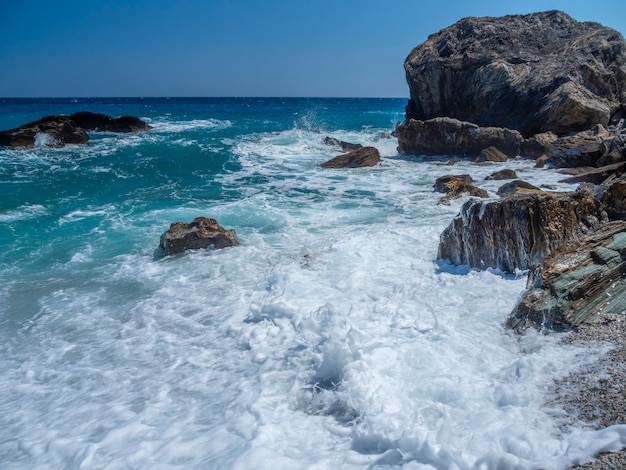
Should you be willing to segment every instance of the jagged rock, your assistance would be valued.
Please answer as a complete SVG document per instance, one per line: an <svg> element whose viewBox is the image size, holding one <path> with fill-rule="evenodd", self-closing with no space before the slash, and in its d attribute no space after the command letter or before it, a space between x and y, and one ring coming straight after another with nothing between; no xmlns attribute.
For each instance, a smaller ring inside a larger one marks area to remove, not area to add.
<svg viewBox="0 0 626 470"><path fill-rule="evenodd" d="M502 152L494 147L489 147L482 150L479 155L474 161L474 163L495 162L504 162L508 160L507 155Z"/></svg>
<svg viewBox="0 0 626 470"><path fill-rule="evenodd" d="M518 177L515 171L510 169L504 169L493 173L485 178L485 180L498 180L517 179Z"/></svg>
<svg viewBox="0 0 626 470"><path fill-rule="evenodd" d="M404 64L410 92L410 100L406 110L406 119L425 120L445 116L475 123L481 126L495 126L518 130L526 137L545 131L552 131L559 135L588 129L596 124L609 125L623 108L626 86L626 43L620 33L597 23L579 22L559 10L531 14L499 17L465 18L431 36L409 54ZM400 148L410 148L412 144L400 142Z"/></svg>
<svg viewBox="0 0 626 470"><path fill-rule="evenodd" d="M588 191L583 188L573 193L545 193L504 198L500 200L486 202L471 200L463 205L459 214L441 234L438 252L438 258L450 260L453 264L484 268L490 267L497 268L509 273L527 269L540 262L544 257L566 241L577 238L597 229L606 219L603 204Z"/></svg>
<svg viewBox="0 0 626 470"><path fill-rule="evenodd" d="M600 201L604 204L609 217L612 219L626 219L626 178L623 176L616 181L609 183L607 189L601 188Z"/></svg>
<svg viewBox="0 0 626 470"><path fill-rule="evenodd" d="M621 139L614 133L609 132L603 125L596 125L592 129L559 137L552 133L543 133L526 140L522 145L522 152L531 158L546 154L555 166L564 167L597 166L614 148L618 146Z"/></svg>
<svg viewBox="0 0 626 470"><path fill-rule="evenodd" d="M522 180L516 180L505 184L498 189L497 196L504 197L526 195L531 194L544 193L545 191L529 183Z"/></svg>
<svg viewBox="0 0 626 470"><path fill-rule="evenodd" d="M464 174L466 175L447 175L437 178L434 187L436 191L447 194L439 200L438 204L444 204L453 199L458 198L465 194L476 197L487 198L488 194L486 190L474 186L473 181L470 175Z"/></svg>
<svg viewBox="0 0 626 470"><path fill-rule="evenodd" d="M132 132L137 132L152 129L152 127L138 117L130 116L123 116L114 118L104 114L88 112L78 112L69 116L78 126L88 130L115 132L125 133Z"/></svg>
<svg viewBox="0 0 626 470"><path fill-rule="evenodd" d="M398 152L407 155L449 155L478 156L482 150L491 146L507 155L518 155L523 138L519 132L504 128L496 127L480 127L473 123L445 117L446 118L434 118L426 121L413 119L398 124L396 131L398 138Z"/></svg>
<svg viewBox="0 0 626 470"><path fill-rule="evenodd" d="M81 144L87 142L89 138L82 128L78 127L75 122L65 115L59 114L44 117L40 120L23 125L18 128L4 131L0 131L0 145L5 146L10 146L16 148L29 148L34 147L36 140L38 134L44 134L50 137L44 144L53 147L61 147L67 144Z"/></svg>
<svg viewBox="0 0 626 470"><path fill-rule="evenodd" d="M597 168L583 168L572 176L561 181L567 183L580 183L585 182L595 184L600 184L610 177L617 177L621 176L626 168L626 162L621 162Z"/></svg>
<svg viewBox="0 0 626 470"><path fill-rule="evenodd" d="M594 323L605 314L626 314L626 222L618 221L605 224L592 234L578 241L572 241L559 247L546 257L541 264L531 272L528 279L527 288L518 304L507 321L507 326L519 331L531 326L538 328L564 328L580 326L584 323Z"/></svg>
<svg viewBox="0 0 626 470"><path fill-rule="evenodd" d="M353 168L368 167L377 165L381 160L379 151L373 147L364 147L338 156L320 165L322 168Z"/></svg>
<svg viewBox="0 0 626 470"><path fill-rule="evenodd" d="M175 222L171 224L169 229L161 235L159 249L161 249L165 255L169 255L182 252L191 249L199 249L212 247L219 249L238 245L239 243L234 230L225 230L214 218L197 217L189 224L181 222Z"/></svg>
<svg viewBox="0 0 626 470"><path fill-rule="evenodd" d="M341 148L342 151L346 152L356 150L363 148L364 145L351 143L327 136L324 138L323 143L327 145L335 146Z"/></svg>

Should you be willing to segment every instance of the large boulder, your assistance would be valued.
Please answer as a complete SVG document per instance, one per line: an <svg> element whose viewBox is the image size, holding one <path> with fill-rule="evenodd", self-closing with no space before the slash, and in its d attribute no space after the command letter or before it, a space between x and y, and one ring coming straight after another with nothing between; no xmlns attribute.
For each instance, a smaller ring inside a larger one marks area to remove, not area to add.
<svg viewBox="0 0 626 470"><path fill-rule="evenodd" d="M126 133L143 131L153 129L146 122L137 117L129 116L112 117L104 114L88 112L78 112L69 116L78 126L88 130L115 132Z"/></svg>
<svg viewBox="0 0 626 470"><path fill-rule="evenodd" d="M484 268L492 267L500 269L508 273L513 273L517 270L525 270L541 262L545 256L567 241L581 237L599 228L607 219L605 207L591 191L581 188L573 193L542 193L517 196L486 202L471 200L463 205L459 214L441 234L438 255L439 259L449 259L453 264Z"/></svg>
<svg viewBox="0 0 626 470"><path fill-rule="evenodd" d="M404 64L411 98L406 110L406 120L427 120L439 117L450 117L488 127L495 126L518 130L526 137L542 132L551 131L559 135L591 128L595 123L607 126L621 118L626 100L626 43L620 33L597 23L579 22L559 11L499 17L465 18L431 36L408 55Z"/></svg>
<svg viewBox="0 0 626 470"><path fill-rule="evenodd" d="M85 131L66 115L59 114L44 117L37 121L26 124L14 129L4 131L0 131L0 145L18 148L31 148L35 146L38 136L41 135L45 136L43 143L48 146L55 147L61 147L67 144L81 144L87 142L89 138Z"/></svg>
<svg viewBox="0 0 626 470"><path fill-rule="evenodd" d="M519 154L523 138L519 132L499 127L480 127L473 123L445 117L440 117L427 120L418 120L412 119L398 124L396 131L398 139L398 152L407 155L459 155L476 157L485 149L492 147L507 155L515 156Z"/></svg>
<svg viewBox="0 0 626 470"><path fill-rule="evenodd" d="M537 328L567 328L576 327L586 323L594 323L607 314L623 314L626 307L626 225L624 221L608 222L594 233L579 240L562 245L550 254L530 273L527 283L527 289L507 321L507 326L519 331L531 326Z"/></svg>
<svg viewBox="0 0 626 470"><path fill-rule="evenodd" d="M171 224L169 229L161 235L159 249L166 255L170 255L192 249L200 249L212 247L217 249L234 246L237 246L239 243L234 230L228 230L223 227L213 218L197 217L189 224L181 222L175 222Z"/></svg>
<svg viewBox="0 0 626 470"><path fill-rule="evenodd" d="M363 147L338 156L328 161L321 164L320 166L324 168L355 168L375 166L379 163L381 159L379 151L373 147Z"/></svg>

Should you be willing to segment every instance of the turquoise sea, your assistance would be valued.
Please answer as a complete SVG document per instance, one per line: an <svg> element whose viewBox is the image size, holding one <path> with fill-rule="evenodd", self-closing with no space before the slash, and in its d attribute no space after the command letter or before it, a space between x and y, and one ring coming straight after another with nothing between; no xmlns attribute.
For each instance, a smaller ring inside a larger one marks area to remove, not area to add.
<svg viewBox="0 0 626 470"><path fill-rule="evenodd" d="M0 99L0 129L9 129L50 114L86 111L141 117L155 128L138 134L90 133L90 143L51 149L43 141L31 150L0 149L0 467L4 469L346 469L369 468L445 469L563 469L598 452L626 445L626 430L619 426L596 432L570 419L558 405L546 405L550 383L604 352L602 345L587 350L558 344L558 335L513 335L502 326L525 285L525 272L511 277L494 270L473 270L436 260L438 237L466 199L439 206L432 186L438 175L470 173L494 198L499 183L482 179L500 168L514 168L525 180L569 190L556 173L520 159L481 167L465 160L453 167L439 165L446 157L399 156L390 133L404 116L405 99L154 98L80 99ZM219 250L201 250L158 259L153 256L161 234L175 221L189 222L197 216L212 217L237 232L241 246ZM375 168L329 171L318 166L340 152L322 142L326 136L379 148L384 161Z"/></svg>

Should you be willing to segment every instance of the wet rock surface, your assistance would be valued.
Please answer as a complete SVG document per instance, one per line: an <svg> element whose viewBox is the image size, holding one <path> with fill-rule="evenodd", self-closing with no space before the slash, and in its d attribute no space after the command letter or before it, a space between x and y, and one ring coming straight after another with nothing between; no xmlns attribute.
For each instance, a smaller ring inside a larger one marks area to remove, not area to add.
<svg viewBox="0 0 626 470"><path fill-rule="evenodd" d="M3 131L0 131L0 145L18 148L31 148L35 146L39 135L45 136L44 144L51 147L62 147L67 144L84 144L90 139L83 129L76 125L76 123L67 116L60 114L43 117L40 120L25 124L17 128Z"/></svg>
<svg viewBox="0 0 626 470"><path fill-rule="evenodd" d="M338 156L328 161L321 164L320 166L324 168L338 169L341 168L356 168L376 166L381 160L379 151L373 147L363 147Z"/></svg>
<svg viewBox="0 0 626 470"><path fill-rule="evenodd" d="M465 194L475 197L487 198L489 193L485 190L477 187L473 184L473 180L470 175L465 174L463 175L445 175L438 178L434 184L434 188L436 192L447 193L439 200L438 204L446 204L449 200L458 198Z"/></svg>
<svg viewBox="0 0 626 470"><path fill-rule="evenodd" d="M77 112L69 116L76 124L86 130L104 131L126 133L144 131L153 128L138 117L128 116L112 117L104 114L88 112Z"/></svg>
<svg viewBox="0 0 626 470"><path fill-rule="evenodd" d="M240 245L234 230L228 230L223 227L213 218L197 217L189 224L181 222L174 222L166 232L161 235L159 248L163 255L170 255L193 249L200 249L212 247L218 249Z"/></svg>

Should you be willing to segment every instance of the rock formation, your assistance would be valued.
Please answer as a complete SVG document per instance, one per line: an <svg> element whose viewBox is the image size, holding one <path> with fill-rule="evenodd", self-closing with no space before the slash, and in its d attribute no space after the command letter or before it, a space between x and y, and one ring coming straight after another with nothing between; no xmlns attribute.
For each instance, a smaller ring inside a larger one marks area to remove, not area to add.
<svg viewBox="0 0 626 470"><path fill-rule="evenodd" d="M407 123L412 119L423 121L439 117L449 117L487 127L501 127L518 130L526 137L542 132L551 131L558 135L589 129L598 123L606 127L623 117L626 98L626 43L619 32L596 23L579 22L559 10L531 14L499 17L465 18L433 35L409 54L404 64L411 97L406 112Z"/></svg>
<svg viewBox="0 0 626 470"><path fill-rule="evenodd" d="M449 200L461 197L464 193L474 197L487 198L488 194L486 190L474 186L473 181L470 175L466 174L464 175L445 175L437 179L434 185L434 189L439 192L446 193L439 201L438 204L446 204Z"/></svg>
<svg viewBox="0 0 626 470"><path fill-rule="evenodd" d="M501 197L518 196L532 194L545 193L543 190L529 183L522 180L515 180L501 186L497 191L497 195Z"/></svg>
<svg viewBox="0 0 626 470"><path fill-rule="evenodd" d="M492 147L507 155L515 156L519 154L521 144L523 140L522 136L519 132L497 127L480 127L475 124L445 117L426 120L412 120L399 124L396 130L399 145L398 150L400 154L429 155L460 155L477 157L485 148Z"/></svg>
<svg viewBox="0 0 626 470"><path fill-rule="evenodd" d="M37 121L22 125L18 128L4 131L0 131L0 145L5 146L10 146L16 148L31 148L35 146L37 135L41 134L49 136L45 144L52 147L61 147L67 144L81 144L87 142L89 138L82 128L78 127L70 118L64 115L51 115L43 118Z"/></svg>
<svg viewBox="0 0 626 470"><path fill-rule="evenodd" d="M239 243L234 230L225 230L214 218L197 217L189 224L181 222L174 222L166 232L161 235L159 249L161 249L165 255L169 255L182 252L191 249L199 249L213 247L217 249L234 246L237 246Z"/></svg>
<svg viewBox="0 0 626 470"><path fill-rule="evenodd" d="M485 178L485 180L498 180L517 179L518 177L515 171L510 169L504 169L493 173Z"/></svg>
<svg viewBox="0 0 626 470"><path fill-rule="evenodd" d="M508 156L496 148L492 146L483 149L478 156L474 161L474 163L495 162L504 162L508 160Z"/></svg>
<svg viewBox="0 0 626 470"><path fill-rule="evenodd" d="M545 258L541 264L530 273L527 284L527 290L507 321L507 326L519 331L531 326L538 328L565 328L579 326L584 323L593 323L605 314L622 314L626 312L626 221L609 222L589 236L577 241L573 241L559 247Z"/></svg>
<svg viewBox="0 0 626 470"><path fill-rule="evenodd" d="M79 127L87 130L91 130L126 133L143 131L153 129L147 123L137 117L131 116L123 116L114 118L110 116L103 114L88 112L78 112L69 116Z"/></svg>
<svg viewBox="0 0 626 470"><path fill-rule="evenodd" d="M328 161L321 164L320 166L324 168L356 168L374 166L378 164L381 160L379 151L373 147L362 147L362 148L340 155Z"/></svg>
<svg viewBox="0 0 626 470"><path fill-rule="evenodd" d="M607 219L604 205L589 191L583 188L573 193L543 193L509 197L499 200L487 202L470 200L462 206L460 213L443 232L440 238L438 258L450 260L454 264L483 268L494 267L513 274L516 270L525 270L541 262L545 256L567 241L581 237L599 228Z"/></svg>

